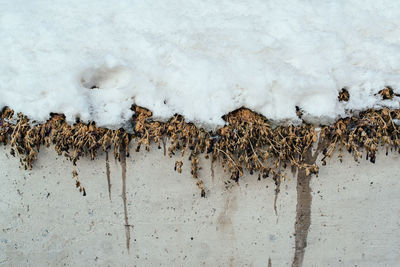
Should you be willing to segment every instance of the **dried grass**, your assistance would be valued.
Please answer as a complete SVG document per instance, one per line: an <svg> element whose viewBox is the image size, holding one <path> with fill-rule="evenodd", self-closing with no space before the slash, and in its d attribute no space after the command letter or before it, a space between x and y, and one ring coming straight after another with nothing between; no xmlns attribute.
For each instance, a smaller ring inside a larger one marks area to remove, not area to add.
<svg viewBox="0 0 400 267"><path fill-rule="evenodd" d="M238 109L224 116L227 124L213 133L186 122L182 116L176 114L167 122L152 121L152 112L139 106L132 106L135 113L132 119L134 134L129 134L123 129L114 130L98 127L93 123L86 124L79 122L72 125L67 124L62 114L51 114L51 118L46 122L38 125L31 125L29 119L20 113L14 118L14 112L7 107L2 110L0 116L0 143L11 146L11 154L19 157L22 165L26 169L32 169L34 162L37 158L41 146L53 146L59 155L64 155L75 165L79 158L87 156L94 160L99 150L108 151L112 149L116 159L120 159L120 152L129 157L129 145L135 142L137 151L144 147L149 152L152 143L156 143L160 149L164 139L169 139L168 156L180 154L181 159L175 162L175 170L181 173L185 156L189 159L192 175L201 192L201 196L206 196L203 183L199 176L199 157L202 155L215 161L219 160L225 170L231 174L231 179L237 182L246 170L251 174L258 173L258 179L272 177L278 185L285 176L284 169L288 167L302 169L309 175L318 173L318 167L315 163L311 164L305 161L307 151L316 143L318 138L323 139L327 146L323 151L322 165L326 165L326 159L332 156L335 151L339 151L338 156L342 160L343 149L353 154L355 160L359 160L364 153L371 162L375 162L377 149L384 145L387 154L390 148L400 151L399 127L396 123L400 120L400 110L390 110L386 108L379 110L370 109L352 117L341 119L331 125L321 127L319 136L313 125L307 124L272 127L270 122L263 116L245 108ZM77 173L74 169L73 176L80 191L86 193L85 189L80 182ZM344 101L350 97L342 90L339 100ZM386 99L391 90L387 90L378 92Z"/></svg>

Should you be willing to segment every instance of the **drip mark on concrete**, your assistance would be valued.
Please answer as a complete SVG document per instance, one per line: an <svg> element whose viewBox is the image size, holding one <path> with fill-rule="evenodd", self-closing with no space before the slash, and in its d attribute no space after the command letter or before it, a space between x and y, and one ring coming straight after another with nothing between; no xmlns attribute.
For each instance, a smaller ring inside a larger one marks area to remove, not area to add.
<svg viewBox="0 0 400 267"><path fill-rule="evenodd" d="M279 176L276 180L275 196L274 201L274 207L275 215L278 216L277 208L277 204L275 203L277 203L278 195L280 191L280 185L281 183L280 178Z"/></svg>
<svg viewBox="0 0 400 267"><path fill-rule="evenodd" d="M110 171L109 156L107 151L106 153L106 171L108 187L109 198L111 202L111 186Z"/></svg>
<svg viewBox="0 0 400 267"><path fill-rule="evenodd" d="M295 166L291 166L291 172L293 176L294 179L296 177L297 167Z"/></svg>
<svg viewBox="0 0 400 267"><path fill-rule="evenodd" d="M278 218L279 220L277 209L277 205L276 205L278 197L280 190L281 178L281 174L279 171L279 175L274 178L274 179L276 186L275 190L274 205L274 211L277 218L276 224L277 222L278 224ZM279 158L279 170L281 167L281 161Z"/></svg>
<svg viewBox="0 0 400 267"><path fill-rule="evenodd" d="M310 183L311 179L311 175L306 175L306 169L299 169L297 177L297 184L296 188L297 192L296 218L295 225L295 252L292 264L292 267L301 267L303 263L304 256L307 243L308 232L311 224L311 209L312 199ZM319 154L323 149L326 145L326 142L321 140L320 138L316 152L312 156L312 149L310 148L307 152L305 158L305 163L310 165L315 164L317 158Z"/></svg>
<svg viewBox="0 0 400 267"><path fill-rule="evenodd" d="M211 160L211 167L210 165L211 172L211 176L213 182L214 180L215 175L214 172L214 161L215 161L213 157Z"/></svg>
<svg viewBox="0 0 400 267"><path fill-rule="evenodd" d="M307 245L307 240L308 232L311 222L311 202L312 200L310 184L311 175L306 176L305 170L301 169L298 173L297 180L297 200L296 211L295 234L295 253L292 265L292 267L298 267L302 266L304 255L305 249Z"/></svg>
<svg viewBox="0 0 400 267"><path fill-rule="evenodd" d="M162 140L163 147L163 151L165 157L166 155L166 144L164 138L160 140Z"/></svg>
<svg viewBox="0 0 400 267"><path fill-rule="evenodd" d="M120 154L120 161L122 169L122 196L124 208L125 229L126 239L126 246L129 253L130 245L130 225L128 219L127 203L126 190L126 153L125 149L121 149Z"/></svg>
<svg viewBox="0 0 400 267"><path fill-rule="evenodd" d="M224 193L225 202L223 207L217 219L217 226L216 230L221 232L223 235L228 234L229 237L223 237L225 238L229 238L229 240L233 240L235 236L235 233L232 220L234 214L237 210L238 206L237 207L237 202L236 191L230 191Z"/></svg>
<svg viewBox="0 0 400 267"><path fill-rule="evenodd" d="M272 264L271 259L269 256L268 263L268 267L272 267Z"/></svg>

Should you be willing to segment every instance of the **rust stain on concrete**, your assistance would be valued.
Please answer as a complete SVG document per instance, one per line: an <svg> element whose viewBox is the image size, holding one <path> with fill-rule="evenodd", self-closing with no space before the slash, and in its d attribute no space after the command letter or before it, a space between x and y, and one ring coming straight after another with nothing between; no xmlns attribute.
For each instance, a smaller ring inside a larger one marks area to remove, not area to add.
<svg viewBox="0 0 400 267"><path fill-rule="evenodd" d="M124 148L120 150L120 162L122 169L122 195L124 210L125 229L126 239L126 246L129 253L130 245L130 226L128 219L127 203L126 188L126 152Z"/></svg>
<svg viewBox="0 0 400 267"><path fill-rule="evenodd" d="M111 184L110 171L109 156L107 151L106 153L106 171L108 187L109 198L111 202Z"/></svg>

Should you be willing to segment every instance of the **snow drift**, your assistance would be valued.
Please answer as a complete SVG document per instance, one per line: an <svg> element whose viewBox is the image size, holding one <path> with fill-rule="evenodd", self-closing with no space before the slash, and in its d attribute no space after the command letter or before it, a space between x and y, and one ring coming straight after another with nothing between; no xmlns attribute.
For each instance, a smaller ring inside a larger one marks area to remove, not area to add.
<svg viewBox="0 0 400 267"><path fill-rule="evenodd" d="M96 121L99 126L118 127L132 115L130 107L133 103L149 108L157 119L166 119L177 113L184 115L188 121L214 126L223 124L221 116L241 106L245 106L274 120L298 121L295 106L299 106L309 120L325 121L335 119L351 111L382 105L380 98L374 94L385 86L400 87L400 1L394 1L272 1L239 1L231 0L209 1L131 1L123 0L111 3L105 0L71 1L17 1L1 1L0 28L0 106L9 106L37 121L45 121L51 112L65 113L68 121L73 122L78 117L84 121ZM337 94L344 86L350 93L350 102L338 103ZM384 104L397 108L398 97Z"/></svg>

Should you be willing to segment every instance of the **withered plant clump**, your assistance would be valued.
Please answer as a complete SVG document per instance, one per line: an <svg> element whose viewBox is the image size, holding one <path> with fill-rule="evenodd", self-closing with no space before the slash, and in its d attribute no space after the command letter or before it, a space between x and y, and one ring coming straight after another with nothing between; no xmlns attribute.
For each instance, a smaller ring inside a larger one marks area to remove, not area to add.
<svg viewBox="0 0 400 267"><path fill-rule="evenodd" d="M342 88L342 89L339 93L338 98L339 102L348 102L350 98L350 95L347 89L346 88Z"/></svg>
<svg viewBox="0 0 400 267"><path fill-rule="evenodd" d="M326 158L331 156L336 149L340 150L338 156L341 161L342 158L342 151L345 149L352 154L357 162L362 156L364 151L366 154L366 159L375 164L376 154L380 146L385 146L387 155L389 149L396 149L400 154L400 128L398 124L400 117L400 110L390 110L386 107L381 110L377 110L371 109L361 113L356 117L352 117L341 119L332 125L323 127L321 131L321 137L329 141L328 147L322 152L324 156L321 164L326 165Z"/></svg>
<svg viewBox="0 0 400 267"><path fill-rule="evenodd" d="M176 115L166 122L153 121L151 111L138 106L133 106L134 114L132 121L134 131L132 135L123 129L114 130L98 127L93 122L86 124L79 121L73 125L67 124L63 115L53 113L47 122L37 125L32 125L27 117L19 113L15 119L12 109L4 108L0 115L0 143L10 144L12 155L18 156L25 169L31 169L41 146L53 146L59 155L65 155L75 165L79 157L88 156L94 160L99 150L108 151L113 149L115 159L120 159L121 153L129 157L129 144L134 141L137 152L143 147L149 152L152 143L156 143L161 150L161 144L169 156L180 154L181 158L175 162L175 170L181 173L185 156L190 160L191 173L201 191L201 196L205 197L205 188L199 176L200 160L201 155L221 163L225 170L231 174L231 179L238 182L247 170L250 174L257 173L259 179L271 177L278 186L285 177L284 169L288 167L304 170L307 175L318 174L318 167L315 163L306 161L306 154L318 140L324 140L322 164L338 149L341 160L343 148L354 155L355 160L359 160L365 151L367 159L375 163L377 149L382 146L400 151L399 127L396 123L400 120L400 110L390 110L386 108L379 110L370 109L356 116L340 119L330 126L322 126L319 135L313 125L307 124L272 127L270 122L263 116L245 108L238 109L224 116L225 126L215 131L208 131L184 120L183 116ZM79 179L77 172L73 170L73 176L80 191L87 194Z"/></svg>
<svg viewBox="0 0 400 267"><path fill-rule="evenodd" d="M119 158L121 149L128 146L132 136L122 129L116 130L112 130L96 127L94 123L85 124L79 122L73 125L66 124L65 115L55 114L51 114L51 118L46 123L35 125L31 125L29 119L21 113L17 114L17 119L13 119L14 112L7 107L2 110L0 117L0 142L5 145L9 144L11 148L11 154L20 158L21 165L26 169L32 169L33 164L42 145L48 147L52 144L59 155L63 155L72 161L74 166L81 156L89 156L93 160L100 149L106 151L113 147L115 157ZM87 194L79 179L76 170L73 170L73 177L76 181L76 186L83 195Z"/></svg>
<svg viewBox="0 0 400 267"><path fill-rule="evenodd" d="M144 144L149 151L151 141L158 143L159 147L161 140L166 137L170 142L168 153L171 157L180 151L182 159L175 162L175 170L181 172L184 156L188 151L191 164L191 172L201 190L201 196L205 195L203 183L198 177L199 157L202 153L213 161L219 160L226 171L231 172L231 179L238 181L247 169L251 174L258 172L259 177L267 177L271 175L276 183L280 183L280 178L284 178L282 171L288 165L306 169L310 173L317 173L318 169L316 165L308 165L302 161L307 150L317 138L314 127L310 125L280 127L273 129L266 118L247 109L243 108L223 116L228 124L214 132L209 132L190 123L186 123L183 117L178 114L165 123L151 120L151 112L136 105L134 118L135 128L135 136L138 140L137 152Z"/></svg>
<svg viewBox="0 0 400 267"><path fill-rule="evenodd" d="M378 92L378 93L382 98L384 100L390 100L394 98L394 96L400 96L400 94L398 94L394 93L394 92L393 88L392 88L388 86L386 87Z"/></svg>

